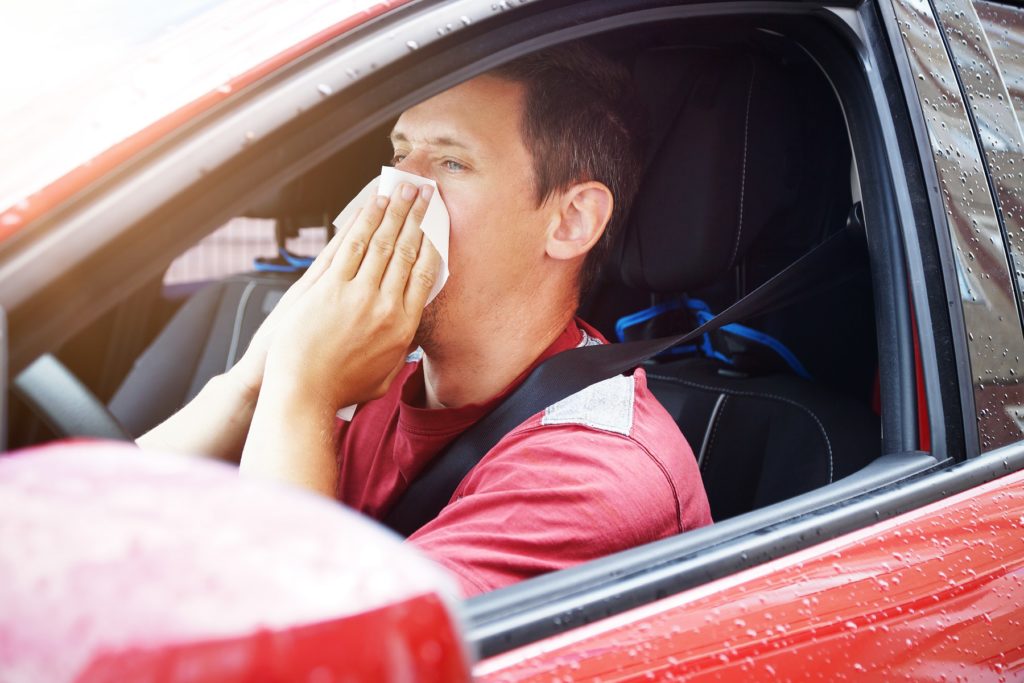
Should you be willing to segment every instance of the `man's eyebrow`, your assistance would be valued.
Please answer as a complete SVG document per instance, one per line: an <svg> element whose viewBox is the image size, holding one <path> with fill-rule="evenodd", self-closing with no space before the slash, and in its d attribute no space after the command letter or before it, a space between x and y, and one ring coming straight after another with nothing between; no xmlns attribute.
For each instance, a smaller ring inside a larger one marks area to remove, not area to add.
<svg viewBox="0 0 1024 683"><path fill-rule="evenodd" d="M454 138L446 136L439 136L424 140L430 145L440 147L454 147L469 150L469 146ZM406 143L409 141L407 137L404 133L397 131L393 131L388 135L388 139L393 143Z"/></svg>

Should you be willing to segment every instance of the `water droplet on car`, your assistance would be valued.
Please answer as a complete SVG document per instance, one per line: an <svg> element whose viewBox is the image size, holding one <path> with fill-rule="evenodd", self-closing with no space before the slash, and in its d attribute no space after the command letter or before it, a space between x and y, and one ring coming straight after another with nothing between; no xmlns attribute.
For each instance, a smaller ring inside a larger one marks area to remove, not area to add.
<svg viewBox="0 0 1024 683"><path fill-rule="evenodd" d="M227 94L232 92L232 86L229 84L222 84L216 88L216 92L223 94Z"/></svg>
<svg viewBox="0 0 1024 683"><path fill-rule="evenodd" d="M418 49L419 45L417 41L413 40L410 40L406 42L406 46L409 50L413 51Z"/></svg>
<svg viewBox="0 0 1024 683"><path fill-rule="evenodd" d="M334 92L331 86L327 84L322 83L317 86L317 91L323 96L329 96Z"/></svg>

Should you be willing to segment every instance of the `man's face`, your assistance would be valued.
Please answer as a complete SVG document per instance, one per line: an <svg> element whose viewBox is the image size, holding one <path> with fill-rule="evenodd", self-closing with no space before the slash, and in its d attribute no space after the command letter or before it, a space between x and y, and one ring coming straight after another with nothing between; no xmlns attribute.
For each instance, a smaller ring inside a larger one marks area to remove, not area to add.
<svg viewBox="0 0 1024 683"><path fill-rule="evenodd" d="M490 76L481 76L444 92L402 113L391 134L395 154L394 165L400 169L434 179L451 216L450 279L436 300L426 309L417 340L429 353L449 341L464 338L470 326L489 317L509 314L501 305L517 292L528 292L535 285L533 276L545 260L545 233L551 218L550 201L539 207L536 202L532 156L523 143L520 126L523 104L523 86Z"/></svg>

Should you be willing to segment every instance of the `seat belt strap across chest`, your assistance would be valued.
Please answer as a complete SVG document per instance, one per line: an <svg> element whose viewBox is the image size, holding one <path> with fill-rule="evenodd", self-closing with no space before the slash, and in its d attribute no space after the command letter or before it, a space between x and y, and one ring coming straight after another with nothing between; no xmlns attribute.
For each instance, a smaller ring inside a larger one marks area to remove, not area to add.
<svg viewBox="0 0 1024 683"><path fill-rule="evenodd" d="M536 367L523 383L492 411L459 436L410 485L385 517L384 524L406 537L435 518L448 503L460 483L474 466L508 433L537 413L595 383L632 370L647 360L676 345L685 344L725 325L788 306L827 285L837 284L855 275L858 270L850 266L864 262L856 255L856 248L864 243L863 233L853 228L847 228L835 234L710 320L685 334L649 340L579 347L556 354Z"/></svg>

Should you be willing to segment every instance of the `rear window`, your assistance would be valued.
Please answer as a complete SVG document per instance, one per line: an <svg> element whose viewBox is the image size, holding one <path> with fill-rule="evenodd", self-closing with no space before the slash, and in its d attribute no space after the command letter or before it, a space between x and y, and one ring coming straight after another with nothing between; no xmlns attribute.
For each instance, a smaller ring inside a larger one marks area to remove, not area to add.
<svg viewBox="0 0 1024 683"><path fill-rule="evenodd" d="M203 239L173 261L164 276L164 285L168 287L218 280L234 274L253 271L255 260L259 258L273 258L278 251L275 233L276 221L269 219L259 219L239 217L231 220ZM325 244L327 231L321 227L299 229L298 236L285 240L286 247L294 254L305 256L316 255Z"/></svg>

